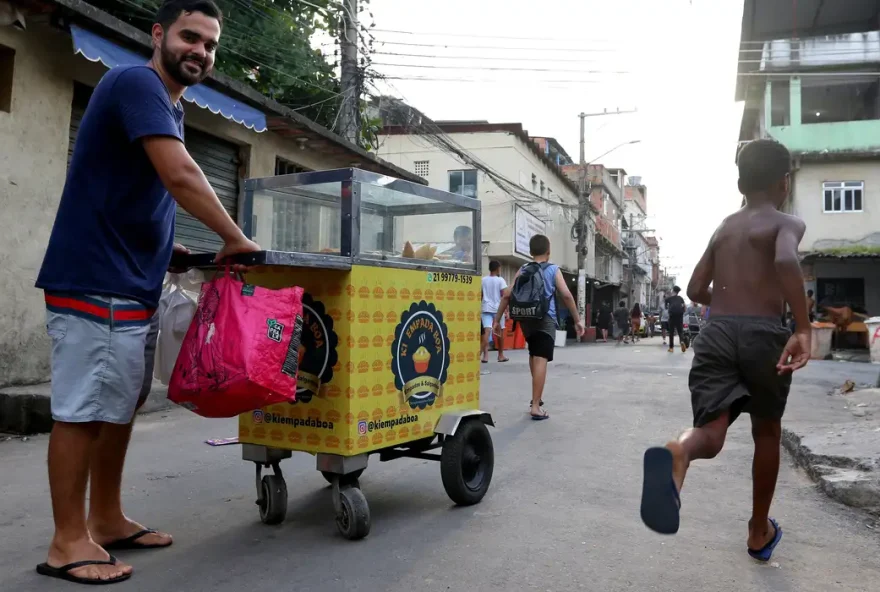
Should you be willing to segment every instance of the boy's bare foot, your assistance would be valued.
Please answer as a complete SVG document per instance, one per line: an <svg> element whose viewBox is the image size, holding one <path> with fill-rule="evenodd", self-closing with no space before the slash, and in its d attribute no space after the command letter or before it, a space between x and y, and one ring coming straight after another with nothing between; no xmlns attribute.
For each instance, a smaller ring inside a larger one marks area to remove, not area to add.
<svg viewBox="0 0 880 592"><path fill-rule="evenodd" d="M99 524L90 520L89 529L93 539L102 546L112 549L139 549L160 548L170 546L173 541L171 535L151 530L138 523L124 517L121 521L115 524Z"/></svg>
<svg viewBox="0 0 880 592"><path fill-rule="evenodd" d="M684 449L680 442L676 441L669 441L665 447L672 453L673 459L673 479L676 485L676 489L680 492L683 486L683 482L689 467L689 462Z"/></svg>
<svg viewBox="0 0 880 592"><path fill-rule="evenodd" d="M59 568L74 563L84 561L109 561L111 557L102 547L89 538L86 538L71 542L63 542L53 539L48 553L47 566L51 568ZM134 568L118 560L114 565L101 564L95 565L87 565L66 571L70 576L87 580L115 580L131 574Z"/></svg>

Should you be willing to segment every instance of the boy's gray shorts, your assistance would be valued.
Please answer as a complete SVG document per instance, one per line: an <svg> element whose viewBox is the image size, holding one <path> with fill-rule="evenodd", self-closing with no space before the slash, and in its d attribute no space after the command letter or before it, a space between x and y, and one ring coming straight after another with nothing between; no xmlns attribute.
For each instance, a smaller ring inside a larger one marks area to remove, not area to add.
<svg viewBox="0 0 880 592"><path fill-rule="evenodd" d="M121 298L90 295L46 293L47 331L51 341L51 413L56 421L72 423L99 422L126 424L132 421L136 410L150 393L158 328L158 313L137 302Z"/></svg>

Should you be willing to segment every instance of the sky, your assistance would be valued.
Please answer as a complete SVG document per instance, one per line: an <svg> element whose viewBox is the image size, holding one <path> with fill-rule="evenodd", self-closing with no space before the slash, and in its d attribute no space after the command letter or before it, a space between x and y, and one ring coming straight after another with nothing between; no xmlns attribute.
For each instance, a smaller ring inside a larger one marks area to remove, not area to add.
<svg viewBox="0 0 880 592"><path fill-rule="evenodd" d="M372 0L368 6L375 22L374 69L387 76L403 79L377 83L380 90L403 99L433 119L469 119L521 123L531 135L555 137L575 161L579 158L579 113L637 109L637 113L587 118L585 156L588 162L624 142L639 140L595 161L641 177L648 188L648 228L655 229L661 245L661 260L684 288L716 225L740 206L734 158L743 105L734 102L734 92L743 0L559 0L543 3L503 0Z"/></svg>

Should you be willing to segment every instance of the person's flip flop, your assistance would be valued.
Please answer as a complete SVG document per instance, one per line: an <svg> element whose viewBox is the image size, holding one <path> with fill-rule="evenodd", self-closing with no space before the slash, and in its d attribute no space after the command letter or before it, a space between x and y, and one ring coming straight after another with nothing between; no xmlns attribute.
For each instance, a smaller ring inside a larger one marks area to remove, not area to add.
<svg viewBox="0 0 880 592"><path fill-rule="evenodd" d="M58 567L54 567L44 563L37 566L36 570L38 574L75 583L89 585L104 585L122 582L128 580L132 574L124 574L115 578L105 580L101 579L84 578L70 574L69 571L79 568L94 565L116 565L117 561L111 554L109 560L85 560L72 563Z"/></svg>
<svg viewBox="0 0 880 592"><path fill-rule="evenodd" d="M769 519L775 530L774 538L759 550L753 550L747 547L748 554L755 559L762 562L769 562L776 547L782 539L783 532L777 521L772 518Z"/></svg>
<svg viewBox="0 0 880 592"><path fill-rule="evenodd" d="M644 457L644 472L643 489L641 503L641 517L646 526L661 534L674 534L678 532L680 523L680 510L681 504L679 495L673 479L673 457L671 451L664 447L656 447L646 450Z"/></svg>
<svg viewBox="0 0 880 592"><path fill-rule="evenodd" d="M548 413L542 409L541 411L542 411L541 415L535 415L530 413L531 419L535 421L539 421L549 419L549 416L550 417Z"/></svg>
<svg viewBox="0 0 880 592"><path fill-rule="evenodd" d="M506 357L502 359L498 359L499 364L500 363L504 363L509 361L509 358L506 358Z"/></svg>
<svg viewBox="0 0 880 592"><path fill-rule="evenodd" d="M488 363L488 360L481 360L481 363L486 364Z"/></svg>
<svg viewBox="0 0 880 592"><path fill-rule="evenodd" d="M139 543L138 540L144 536L150 534L154 534L158 531L151 529L144 529L128 537L121 539L102 545L103 548L108 551L115 550L131 550L154 549L169 547L173 541L166 544L149 544Z"/></svg>

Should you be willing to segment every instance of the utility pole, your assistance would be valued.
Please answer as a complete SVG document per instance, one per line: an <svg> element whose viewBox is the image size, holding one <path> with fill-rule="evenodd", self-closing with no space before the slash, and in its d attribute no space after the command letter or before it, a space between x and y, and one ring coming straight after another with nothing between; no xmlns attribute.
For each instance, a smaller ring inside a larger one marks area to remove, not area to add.
<svg viewBox="0 0 880 592"><path fill-rule="evenodd" d="M590 319L586 319L587 286L586 281L586 267L588 223L590 219L588 190L586 181L588 164L585 159L585 118L594 117L635 113L637 109L623 111L618 108L614 111L605 110L599 113L579 113L580 125L579 198L577 256L578 254L578 309L580 317L585 326L590 326ZM628 142L623 145L635 142Z"/></svg>
<svg viewBox="0 0 880 592"><path fill-rule="evenodd" d="M340 106L339 121L339 134L351 143L358 144L359 128L358 119L360 95L359 88L358 55L358 41L357 0L342 0L342 23L340 29L341 63L340 82L343 98Z"/></svg>

